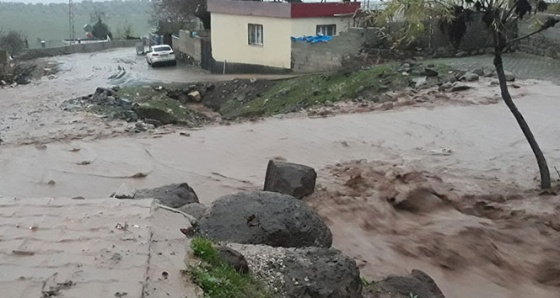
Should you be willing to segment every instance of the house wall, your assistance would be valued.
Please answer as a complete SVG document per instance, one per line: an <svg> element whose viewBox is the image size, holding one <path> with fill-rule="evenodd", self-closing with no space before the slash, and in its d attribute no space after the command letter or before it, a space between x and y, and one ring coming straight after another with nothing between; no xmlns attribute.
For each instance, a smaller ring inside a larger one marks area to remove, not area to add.
<svg viewBox="0 0 560 298"><path fill-rule="evenodd" d="M274 68L290 69L290 54L291 50L290 39L292 29L291 24L291 20L286 18L260 17L252 17L212 13L212 34L211 38L212 42L212 51L213 57L216 61L221 62L227 61L226 68L228 63L241 64L263 65ZM248 45L248 23L263 25L263 46Z"/></svg>
<svg viewBox="0 0 560 298"><path fill-rule="evenodd" d="M193 58L196 62L200 62L202 58L201 41L201 37L192 37L190 31L184 30L179 30L179 36L173 38L173 48L176 53L180 53L182 57L182 55L187 55Z"/></svg>
<svg viewBox="0 0 560 298"><path fill-rule="evenodd" d="M350 27L351 17L322 17L320 18L303 18L291 19L292 27L291 36L298 37L305 36L312 36L316 34L316 25L329 25L333 24L336 25L337 35L341 32L347 31Z"/></svg>

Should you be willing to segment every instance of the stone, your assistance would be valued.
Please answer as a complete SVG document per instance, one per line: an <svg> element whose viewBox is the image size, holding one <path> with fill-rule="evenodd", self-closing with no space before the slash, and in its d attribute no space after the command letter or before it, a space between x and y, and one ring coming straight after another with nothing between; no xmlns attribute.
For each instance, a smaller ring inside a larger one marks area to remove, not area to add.
<svg viewBox="0 0 560 298"><path fill-rule="evenodd" d="M243 192L221 197L214 201L208 211L198 222L199 232L202 236L218 241L223 241L246 244L263 244L278 247L305 247L309 246L328 247L332 246L332 234L330 230L318 214L303 202L289 195L261 191L259 192Z"/></svg>
<svg viewBox="0 0 560 298"><path fill-rule="evenodd" d="M468 56L468 53L464 51L461 51L457 52L455 56L458 57L463 57Z"/></svg>
<svg viewBox="0 0 560 298"><path fill-rule="evenodd" d="M426 68L425 67L424 72L427 77L435 77L439 76L439 72L436 70L432 68Z"/></svg>
<svg viewBox="0 0 560 298"><path fill-rule="evenodd" d="M152 106L148 104L143 103L133 107L133 111L137 114L140 119L149 119L156 120L160 122L165 125L168 124L176 124L178 121L177 117L170 113L170 111L164 110L157 107Z"/></svg>
<svg viewBox="0 0 560 298"><path fill-rule="evenodd" d="M267 167L264 186L264 191L270 191L290 195L298 199L311 195L315 189L317 174L313 168L303 165L281 161L274 160L270 160Z"/></svg>
<svg viewBox="0 0 560 298"><path fill-rule="evenodd" d="M516 80L516 78L514 74L508 71L505 71L505 75L507 83L508 82L512 82Z"/></svg>
<svg viewBox="0 0 560 298"><path fill-rule="evenodd" d="M453 84L450 82L446 82L444 83L440 86L439 90L448 90L453 88Z"/></svg>
<svg viewBox="0 0 560 298"><path fill-rule="evenodd" d="M123 183L116 192L111 195L110 197L116 198L119 199L129 199L134 198L134 191L131 189L130 189L128 185Z"/></svg>
<svg viewBox="0 0 560 298"><path fill-rule="evenodd" d="M237 251L229 247L225 246L218 246L216 249L218 257L224 262L234 268L237 272L245 274L249 272L249 267L247 261L243 255Z"/></svg>
<svg viewBox="0 0 560 298"><path fill-rule="evenodd" d="M190 203L178 208L181 211L192 216L197 220L203 217L207 211L208 207L202 204L198 203Z"/></svg>
<svg viewBox="0 0 560 298"><path fill-rule="evenodd" d="M107 96L114 96L115 94L115 92L111 89L106 88L98 87L95 92L95 94L103 94Z"/></svg>
<svg viewBox="0 0 560 298"><path fill-rule="evenodd" d="M471 72L475 74L476 74L480 77L485 76L485 71L482 69L476 69Z"/></svg>
<svg viewBox="0 0 560 298"><path fill-rule="evenodd" d="M115 97L113 96L107 96L106 101L107 104L110 105L116 105L117 103L117 101Z"/></svg>
<svg viewBox="0 0 560 298"><path fill-rule="evenodd" d="M456 92L465 91L471 89L472 87L465 85L456 85L451 88L451 92Z"/></svg>
<svg viewBox="0 0 560 298"><path fill-rule="evenodd" d="M363 294L363 298L376 298L380 297L395 298L408 298L412 297L425 298L446 298L430 276L424 272L414 269L410 275L402 276L397 276L391 275L381 281L369 284L364 289Z"/></svg>
<svg viewBox="0 0 560 298"><path fill-rule="evenodd" d="M468 72L466 73L460 77L460 81L464 80L468 82L472 82L480 80L479 79L479 75L476 74L471 72Z"/></svg>
<svg viewBox="0 0 560 298"><path fill-rule="evenodd" d="M186 183L181 183L177 184L171 184L151 189L145 189L137 190L134 194L134 199L138 199L149 198L157 199L162 204L174 208L178 208L183 206L187 204L195 203L199 203L199 199L193 189Z"/></svg>
<svg viewBox="0 0 560 298"><path fill-rule="evenodd" d="M354 260L344 255L336 249L315 247L299 248L268 247L259 245L250 245L228 244L243 254L248 263L252 275L265 286L273 289L274 297L338 298L362 298L362 284L359 270Z"/></svg>
<svg viewBox="0 0 560 298"><path fill-rule="evenodd" d="M199 91L192 91L188 93L188 97L190 101L195 102L201 102L202 98L202 97Z"/></svg>

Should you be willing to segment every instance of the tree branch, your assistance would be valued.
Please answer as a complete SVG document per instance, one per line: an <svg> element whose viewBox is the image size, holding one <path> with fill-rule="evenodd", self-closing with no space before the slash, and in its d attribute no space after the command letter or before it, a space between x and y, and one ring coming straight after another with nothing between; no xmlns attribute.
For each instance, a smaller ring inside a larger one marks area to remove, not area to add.
<svg viewBox="0 0 560 298"><path fill-rule="evenodd" d="M511 40L504 46L502 50L508 48L513 44L537 34L550 28L555 26L556 23L560 22L560 19L548 18L546 22L542 25L540 29L535 31L531 33Z"/></svg>

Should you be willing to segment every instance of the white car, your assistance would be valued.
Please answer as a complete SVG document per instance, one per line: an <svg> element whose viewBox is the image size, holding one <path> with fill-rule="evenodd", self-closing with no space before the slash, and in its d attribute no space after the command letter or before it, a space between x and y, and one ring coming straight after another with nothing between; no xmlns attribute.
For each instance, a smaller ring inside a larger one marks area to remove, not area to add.
<svg viewBox="0 0 560 298"><path fill-rule="evenodd" d="M155 45L150 47L148 52L146 56L147 63L152 66L159 64L168 63L173 65L177 64L176 58L172 48L168 45Z"/></svg>

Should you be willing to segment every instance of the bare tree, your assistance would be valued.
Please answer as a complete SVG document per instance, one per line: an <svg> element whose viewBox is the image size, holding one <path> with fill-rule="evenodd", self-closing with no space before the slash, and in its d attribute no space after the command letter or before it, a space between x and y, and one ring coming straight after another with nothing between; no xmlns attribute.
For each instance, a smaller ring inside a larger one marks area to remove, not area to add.
<svg viewBox="0 0 560 298"><path fill-rule="evenodd" d="M153 4L152 18L151 23L154 25L159 26L162 22L175 24L171 27L185 27L190 23L193 18L197 18L201 20L205 29L210 29L210 14L207 10L206 0L163 0L159 1L154 1Z"/></svg>
<svg viewBox="0 0 560 298"><path fill-rule="evenodd" d="M492 42L494 46L494 64L498 78L502 97L505 103L515 118L530 146L536 159L540 174L540 188L548 191L551 187L550 172L545 157L536 140L528 124L514 102L509 92L503 64L502 54L519 41L543 31L556 25L560 20L553 18L549 18L533 33L521 37L513 38L507 33L512 24L523 18L527 14L531 13L532 8L527 0L516 0L512 1L502 0L491 0L465 1L467 7L463 6L463 1L443 0L393 0L388 2L385 11L380 15L379 22L386 23L391 21L398 17L404 19L405 24L402 30L398 32L401 36L395 40L402 41L410 41L424 32L424 23L427 16L443 18L443 25L456 27L448 27L453 44L461 39L469 23L467 18L463 18L461 13L466 13L474 9L482 13L482 19L488 29L492 34Z"/></svg>

